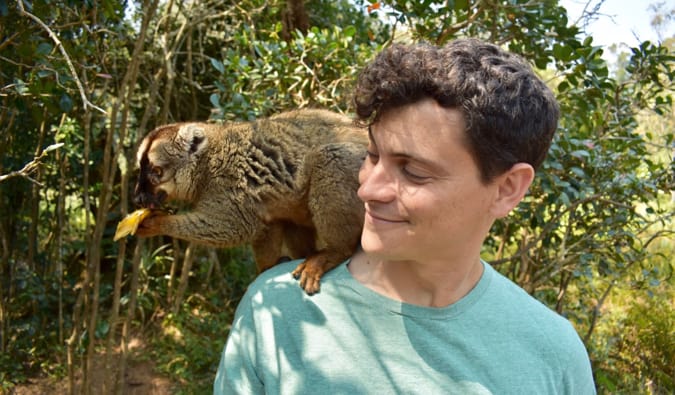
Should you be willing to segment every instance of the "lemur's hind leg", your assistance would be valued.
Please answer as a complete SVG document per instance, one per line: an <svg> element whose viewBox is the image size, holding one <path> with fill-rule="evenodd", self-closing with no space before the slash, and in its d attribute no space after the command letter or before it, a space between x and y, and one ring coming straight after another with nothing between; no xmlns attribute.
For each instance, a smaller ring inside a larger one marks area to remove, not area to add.
<svg viewBox="0 0 675 395"><path fill-rule="evenodd" d="M271 223L264 227L263 231L261 231L251 243L258 273L260 273L281 262L282 254L282 244L284 236L284 229L281 223Z"/></svg>
<svg viewBox="0 0 675 395"><path fill-rule="evenodd" d="M301 286L309 295L320 290L320 280L323 274L337 266L353 254L359 243L364 215L364 205L357 196L358 182L358 172L365 154L364 147L349 143L336 143L324 146L307 159L308 165L312 170L308 200L309 207L319 240L317 240L317 252L310 256L293 271L293 275L298 278Z"/></svg>

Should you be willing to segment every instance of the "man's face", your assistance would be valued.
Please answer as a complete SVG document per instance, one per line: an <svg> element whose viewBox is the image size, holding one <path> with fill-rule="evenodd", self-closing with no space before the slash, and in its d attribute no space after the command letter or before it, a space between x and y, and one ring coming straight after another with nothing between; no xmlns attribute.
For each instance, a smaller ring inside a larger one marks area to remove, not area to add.
<svg viewBox="0 0 675 395"><path fill-rule="evenodd" d="M361 242L365 252L384 260L449 261L476 259L483 241L494 219L489 208L497 193L495 185L483 183L475 161L464 144L465 123L460 110L443 108L430 98L425 100L388 111L371 127L368 155L359 173L360 187L357 194L365 204L366 212Z"/></svg>

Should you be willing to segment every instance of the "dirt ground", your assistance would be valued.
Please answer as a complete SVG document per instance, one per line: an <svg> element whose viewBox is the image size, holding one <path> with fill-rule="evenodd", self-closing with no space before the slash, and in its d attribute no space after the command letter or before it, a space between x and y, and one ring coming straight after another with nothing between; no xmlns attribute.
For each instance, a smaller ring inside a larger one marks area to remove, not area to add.
<svg viewBox="0 0 675 395"><path fill-rule="evenodd" d="M132 340L129 345L129 351L122 395L160 395L171 394L173 385L168 378L156 372L154 365L151 361L143 360L142 356L144 349L139 340ZM67 377L60 380L49 378L36 378L15 387L6 395L59 395L68 393L68 381ZM97 354L94 368L92 394L113 394L115 391L103 389L104 378L117 375L119 357L119 353L115 353L112 360L113 369L107 372L104 366L104 353ZM81 374L76 374L76 389L75 393L79 393L79 387L81 383Z"/></svg>

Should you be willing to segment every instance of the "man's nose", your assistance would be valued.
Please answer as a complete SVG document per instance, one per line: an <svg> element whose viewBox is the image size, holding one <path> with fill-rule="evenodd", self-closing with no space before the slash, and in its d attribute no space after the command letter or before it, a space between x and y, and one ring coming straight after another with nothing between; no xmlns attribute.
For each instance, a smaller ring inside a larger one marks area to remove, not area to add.
<svg viewBox="0 0 675 395"><path fill-rule="evenodd" d="M390 170L380 160L376 163L365 163L359 174L360 186L357 193L360 199L365 202L371 201L388 202L396 198L396 181Z"/></svg>

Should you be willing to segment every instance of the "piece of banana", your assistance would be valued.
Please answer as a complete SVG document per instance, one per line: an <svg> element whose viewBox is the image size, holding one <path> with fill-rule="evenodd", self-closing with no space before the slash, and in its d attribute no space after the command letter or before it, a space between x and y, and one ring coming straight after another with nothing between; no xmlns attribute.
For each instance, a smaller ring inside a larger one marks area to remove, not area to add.
<svg viewBox="0 0 675 395"><path fill-rule="evenodd" d="M135 234L140 223L152 213L152 209L142 208L129 214L119 222L114 236L114 242L130 234L133 235Z"/></svg>

